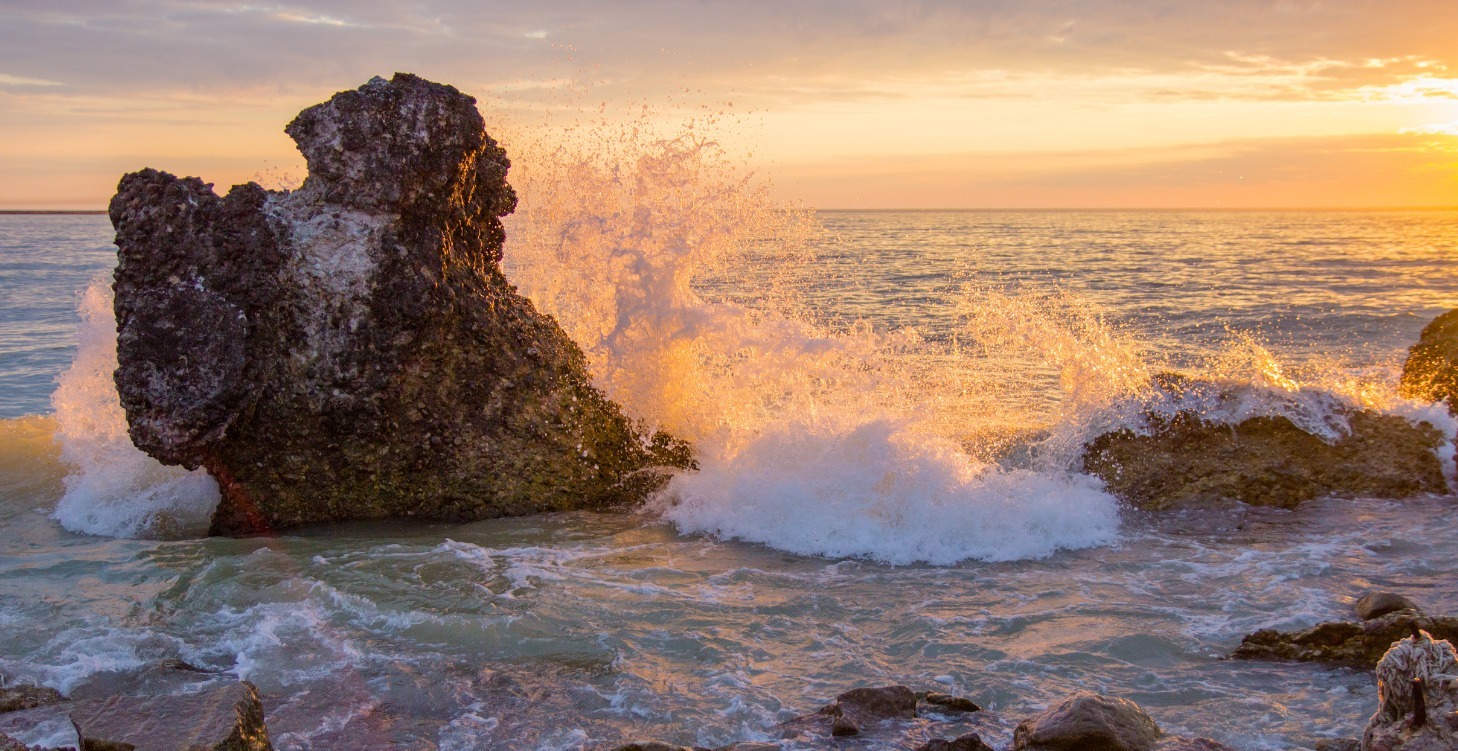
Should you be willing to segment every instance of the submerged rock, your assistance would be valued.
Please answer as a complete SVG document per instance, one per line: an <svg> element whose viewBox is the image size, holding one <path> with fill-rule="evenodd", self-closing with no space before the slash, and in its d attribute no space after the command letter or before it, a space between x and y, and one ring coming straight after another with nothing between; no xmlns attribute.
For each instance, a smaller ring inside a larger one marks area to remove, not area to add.
<svg viewBox="0 0 1458 751"><path fill-rule="evenodd" d="M1424 616L1413 610L1402 610L1361 622L1327 622L1305 630L1285 632L1272 629L1263 629L1245 637L1232 656L1241 659L1265 659L1318 662L1366 669L1379 661L1393 643L1409 636L1415 626L1443 639L1458 639L1458 618Z"/></svg>
<svg viewBox="0 0 1458 751"><path fill-rule="evenodd" d="M218 481L223 497L211 523L213 534L257 533L310 522L404 516L464 521L553 510L610 508L635 503L667 481L665 466L691 466L689 447L663 434L645 436L590 381L583 354L555 322L514 291L501 272L502 217L514 209L517 198L505 178L510 161L485 131L473 98L407 73L376 79L302 112L287 128L308 162L309 176L294 192L271 192L249 182L220 198L204 182L149 169L125 175L109 207L119 250L115 281L119 365L116 382L134 444L163 463L206 468Z"/></svg>
<svg viewBox="0 0 1458 751"><path fill-rule="evenodd" d="M1019 751L1151 751L1160 739L1161 731L1155 722L1136 704L1127 700L1106 697L1087 692L1081 692L1019 724L1014 732L1013 750Z"/></svg>
<svg viewBox="0 0 1458 751"><path fill-rule="evenodd" d="M1198 412L1183 408L1170 414L1150 412L1146 430L1121 429L1101 434L1084 446L1083 470L1102 479L1111 494L1148 511L1237 500L1251 505L1293 508L1302 502L1326 495L1360 495L1400 498L1422 493L1446 493L1448 488L1436 450L1445 442L1441 432L1426 422L1414 423L1403 417L1355 409L1342 410L1346 429L1337 441L1329 442L1280 415L1257 415L1232 423L1204 419ZM1177 403L1193 392L1208 400L1233 402L1253 398L1236 388L1165 373L1155 383L1170 403Z"/></svg>
<svg viewBox="0 0 1458 751"><path fill-rule="evenodd" d="M1458 417L1458 308L1439 316L1424 327L1416 344L1410 348L1399 384L1399 393L1402 397L1429 401L1446 401L1450 413Z"/></svg>
<svg viewBox="0 0 1458 751"><path fill-rule="evenodd" d="M188 695L148 697L115 697L78 703L70 714L83 748L101 751L129 751L134 748L152 751L273 751L256 688L251 683L241 682Z"/></svg>

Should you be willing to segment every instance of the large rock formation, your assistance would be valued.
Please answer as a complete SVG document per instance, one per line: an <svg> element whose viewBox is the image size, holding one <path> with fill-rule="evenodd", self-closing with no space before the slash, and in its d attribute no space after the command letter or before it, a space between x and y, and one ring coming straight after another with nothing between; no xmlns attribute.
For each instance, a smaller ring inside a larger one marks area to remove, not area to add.
<svg viewBox="0 0 1458 751"><path fill-rule="evenodd" d="M1343 417L1347 428L1340 438L1330 442L1278 414L1250 416L1235 422L1208 419L1196 410L1183 408L1148 413L1144 430L1119 429L1101 434L1085 445L1084 470L1101 478L1111 493L1139 507L1154 510L1234 500L1254 505L1288 508L1324 495L1405 497L1421 493L1446 493L1448 488L1436 450L1445 440L1441 432L1426 422L1415 423L1403 417L1341 406L1333 403L1321 407ZM1249 403L1272 397L1251 393L1252 389L1164 373L1154 382L1163 405Z"/></svg>
<svg viewBox="0 0 1458 751"><path fill-rule="evenodd" d="M307 160L310 175L294 192L272 192L250 182L219 198L206 183L149 169L125 175L109 207L120 255L115 278L119 368L115 378L135 445L165 463L206 468L219 482L223 499L211 523L214 534L248 534L316 521L401 516L469 520L552 510L610 508L636 502L667 480L663 466L691 466L689 447L662 434L646 437L590 382L583 355L556 323L518 295L501 273L502 223L517 201L506 179L509 159L485 131L473 98L407 73L376 79L303 112L286 128Z"/></svg>
<svg viewBox="0 0 1458 751"><path fill-rule="evenodd" d="M1429 401L1446 401L1450 413L1458 417L1458 308L1437 317L1422 330L1419 340L1409 351L1399 385L1400 396Z"/></svg>

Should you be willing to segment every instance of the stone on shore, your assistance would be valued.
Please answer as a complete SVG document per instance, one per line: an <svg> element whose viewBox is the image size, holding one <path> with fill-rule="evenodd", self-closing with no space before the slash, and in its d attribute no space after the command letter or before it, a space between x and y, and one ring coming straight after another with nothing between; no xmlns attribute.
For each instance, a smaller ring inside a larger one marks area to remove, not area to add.
<svg viewBox="0 0 1458 751"><path fill-rule="evenodd" d="M1411 610L1416 612L1420 610L1416 604L1402 595L1390 592L1373 592L1362 597L1354 606L1355 613L1361 620L1369 620L1403 610Z"/></svg>
<svg viewBox="0 0 1458 751"><path fill-rule="evenodd" d="M915 751L994 751L992 747L985 743L978 734L970 733L950 740L934 739L918 747Z"/></svg>
<svg viewBox="0 0 1458 751"><path fill-rule="evenodd" d="M1245 637L1232 656L1236 658L1321 662L1327 664L1368 669L1379 661L1393 643L1410 636L1413 625L1441 639L1458 639L1458 618L1425 616L1413 610L1402 610L1361 622L1327 622L1305 630L1285 632L1273 629L1263 629Z"/></svg>
<svg viewBox="0 0 1458 751"><path fill-rule="evenodd" d="M71 748L65 749L52 749L40 746L28 746L20 741L4 733L0 733L0 751L77 751Z"/></svg>
<svg viewBox="0 0 1458 751"><path fill-rule="evenodd" d="M1127 700L1106 697L1087 692L1081 692L1019 724L1014 732L1013 750L1019 751L1151 751L1160 739L1161 731L1155 722L1136 704Z"/></svg>
<svg viewBox="0 0 1458 751"><path fill-rule="evenodd" d="M981 711L981 706L966 698L933 691L928 691L921 695L920 699L933 706L935 710L945 712L971 713Z"/></svg>
<svg viewBox="0 0 1458 751"><path fill-rule="evenodd" d="M1100 478L1112 494L1142 509L1157 510L1239 501L1250 505L1292 508L1305 501L1328 495L1401 498L1423 493L1446 493L1449 489L1436 451L1445 441L1443 434L1430 424L1335 404L1326 406L1345 417L1347 431L1331 443L1278 414L1261 414L1232 423L1210 420L1182 404L1250 404L1283 398L1273 391L1193 379L1173 374L1162 374L1154 380L1158 391L1154 398L1175 411L1148 412L1143 430L1125 428L1103 433L1084 446L1083 470Z"/></svg>
<svg viewBox="0 0 1458 751"><path fill-rule="evenodd" d="M5 713L30 709L63 702L66 698L56 689L46 687L26 685L18 686L0 687L0 713Z"/></svg>
<svg viewBox="0 0 1458 751"><path fill-rule="evenodd" d="M251 683L240 682L188 695L145 697L113 697L76 703L70 714L84 751L130 751L134 749L149 751L271 751L272 747L257 690Z"/></svg>
<svg viewBox="0 0 1458 751"><path fill-rule="evenodd" d="M1234 751L1230 747L1208 738L1191 738L1183 736L1168 736L1161 739L1153 751Z"/></svg>
<svg viewBox="0 0 1458 751"><path fill-rule="evenodd" d="M312 522L397 517L463 521L557 510L618 508L637 503L667 482L668 468L692 466L689 446L664 434L647 435L591 384L584 355L555 322L518 294L499 268L504 234L500 218L516 208L505 152L487 135L473 98L410 74L376 79L300 113L287 127L307 161L310 174L298 190L278 193L249 182L220 197L203 181L148 169L123 176L109 210L119 250L114 289L118 336L117 386L134 445L166 464L206 468L219 483L222 498L210 526L213 534L254 534Z"/></svg>
<svg viewBox="0 0 1458 751"><path fill-rule="evenodd" d="M691 747L687 747L658 740L652 739L644 740L632 741L626 744L615 747L612 751L696 751Z"/></svg>
<svg viewBox="0 0 1458 751"><path fill-rule="evenodd" d="M1458 308L1437 317L1422 330L1418 342L1410 349L1399 384L1399 394L1406 398L1437 402L1445 401L1451 414L1458 416Z"/></svg>
<svg viewBox="0 0 1458 751"><path fill-rule="evenodd" d="M911 720L916 718L917 695L906 686L897 686L852 689L837 696L835 701L813 713L789 720L780 726L784 737L789 738L808 732L819 735L841 737L858 734L888 720Z"/></svg>

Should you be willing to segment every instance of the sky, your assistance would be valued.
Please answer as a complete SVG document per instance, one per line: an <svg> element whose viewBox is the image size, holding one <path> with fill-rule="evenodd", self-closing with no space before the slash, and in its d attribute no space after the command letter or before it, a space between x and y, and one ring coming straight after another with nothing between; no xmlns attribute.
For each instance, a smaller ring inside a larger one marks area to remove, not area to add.
<svg viewBox="0 0 1458 751"><path fill-rule="evenodd" d="M905 2L862 0L634 0L430 1L0 0L0 209L103 209L122 173L149 166L226 185L301 175L303 162L281 128L301 109L376 76L407 70L477 96L489 130L509 133L525 124L586 117L641 117L644 104L670 130L686 118L725 112L715 137L773 184L776 197L821 208L1067 208L1458 207L1458 3L1453 0L984 0Z"/></svg>

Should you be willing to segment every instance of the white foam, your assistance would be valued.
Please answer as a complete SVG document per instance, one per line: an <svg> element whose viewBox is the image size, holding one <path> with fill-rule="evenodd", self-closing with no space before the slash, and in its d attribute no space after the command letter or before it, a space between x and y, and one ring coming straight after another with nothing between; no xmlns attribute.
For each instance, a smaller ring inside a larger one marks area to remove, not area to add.
<svg viewBox="0 0 1458 751"><path fill-rule="evenodd" d="M705 457L699 472L676 476L669 491L678 501L663 513L684 531L716 534L810 555L867 557L895 564L919 562L948 565L968 558L995 561L1045 557L1059 550L1111 544L1117 537L1119 523L1116 502L1087 478L998 469L973 462L955 446L881 419L843 431L820 432L813 426L795 423L767 433L731 458Z"/></svg>
<svg viewBox="0 0 1458 751"><path fill-rule="evenodd" d="M770 202L765 186L728 163L712 141L688 137L654 140L646 123L627 132L588 133L589 149L573 153L554 132L540 145L513 143L522 208L509 222L505 264L512 280L585 349L597 385L645 425L662 428L695 444L700 470L675 477L662 511L682 532L708 532L810 555L869 557L899 563L1044 557L1058 550L1110 543L1117 535L1116 503L1089 479L1071 476L1061 467L1045 474L1002 471L981 464L961 447L971 427L1025 425L1015 407L990 400L1003 374L987 374L911 330L878 331L866 326L826 326L805 313L789 279L813 263L814 217ZM696 279L753 275L761 293L751 306L702 297ZM979 399L992 409L970 408Z"/></svg>
<svg viewBox="0 0 1458 751"><path fill-rule="evenodd" d="M64 527L75 532L116 537L184 537L204 534L220 497L216 482L204 472L164 466L133 446L112 375L117 367L115 323L110 285L98 279L83 294L79 310L82 322L78 330L78 351L72 364L58 379L58 386L53 395L62 460L74 468L64 481L66 491L52 514Z"/></svg>

